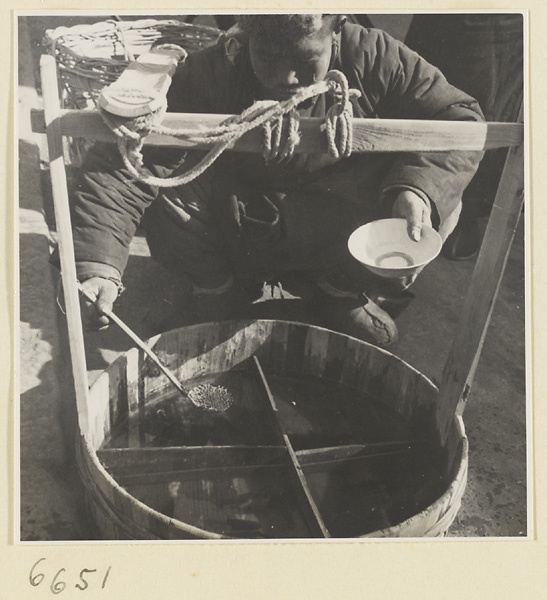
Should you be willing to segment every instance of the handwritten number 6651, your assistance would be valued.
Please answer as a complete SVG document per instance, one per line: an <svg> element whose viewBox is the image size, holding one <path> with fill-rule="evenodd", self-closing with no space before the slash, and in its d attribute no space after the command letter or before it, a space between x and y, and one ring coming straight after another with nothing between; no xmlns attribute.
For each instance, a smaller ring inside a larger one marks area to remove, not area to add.
<svg viewBox="0 0 547 600"><path fill-rule="evenodd" d="M62 592L66 588L67 583L59 578L63 572L67 572L65 568L61 568L54 576L51 582L50 589L51 592L56 595ZM36 568L46 558L41 558L31 568L29 576L29 581L32 586L37 587L42 583L46 576L43 572L34 573ZM88 588L89 584L85 577L86 575L97 572L97 569L82 569L79 574L79 582L75 584L76 588L82 591ZM101 588L104 588L110 572L111 567L108 567L103 578Z"/></svg>

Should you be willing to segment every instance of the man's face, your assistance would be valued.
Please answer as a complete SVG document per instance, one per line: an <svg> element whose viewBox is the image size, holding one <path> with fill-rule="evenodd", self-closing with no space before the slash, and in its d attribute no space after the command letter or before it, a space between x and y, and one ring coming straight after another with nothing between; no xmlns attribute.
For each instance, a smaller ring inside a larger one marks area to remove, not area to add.
<svg viewBox="0 0 547 600"><path fill-rule="evenodd" d="M292 42L288 47L274 41L260 39L255 36L249 40L250 59L253 70L261 86L261 91L264 99L268 99L281 101L287 99L296 93L299 89L320 81L324 78L329 69L331 57L334 34L328 31L321 31Z"/></svg>

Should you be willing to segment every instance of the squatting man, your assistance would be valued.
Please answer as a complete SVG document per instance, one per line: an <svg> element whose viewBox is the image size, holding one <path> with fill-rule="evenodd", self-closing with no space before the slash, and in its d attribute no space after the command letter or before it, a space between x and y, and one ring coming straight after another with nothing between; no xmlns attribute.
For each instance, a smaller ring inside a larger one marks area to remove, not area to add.
<svg viewBox="0 0 547 600"><path fill-rule="evenodd" d="M323 325L385 347L397 338L397 327L379 300L399 293L413 282L408 277L387 284L366 271L347 251L347 240L352 231L366 222L389 216L407 219L409 235L418 241L423 224L433 225L445 240L458 221L462 193L474 175L482 154L477 152L423 153L365 153L337 159L325 154L298 154L268 161L260 154L226 152L200 176L182 187L158 189L141 183L127 173L116 147L98 142L88 153L72 195L74 241L78 276L85 288L98 298L97 307L111 308L118 295L132 237L143 219L152 257L167 268L186 275L192 283L195 318L209 320L236 317L257 297L263 282L297 273L312 289L310 308ZM384 32L348 23L343 15L317 14L239 15L236 25L213 46L190 54L182 68L175 74L168 95L168 111L184 113L238 114L258 100L286 100L303 88L324 79L329 70L340 70L360 96L351 99L354 117L481 121L483 116L475 100L449 84L440 71ZM150 174L166 177L185 171L202 158L202 152L154 148L146 151L144 164ZM323 117L335 100L331 94L322 94L298 106L300 116ZM83 316L101 328L109 321L87 302Z"/></svg>

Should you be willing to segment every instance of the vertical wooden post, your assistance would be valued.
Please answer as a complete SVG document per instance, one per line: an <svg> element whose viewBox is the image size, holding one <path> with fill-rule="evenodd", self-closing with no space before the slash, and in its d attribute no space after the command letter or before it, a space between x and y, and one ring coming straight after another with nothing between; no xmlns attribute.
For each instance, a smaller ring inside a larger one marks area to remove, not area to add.
<svg viewBox="0 0 547 600"><path fill-rule="evenodd" d="M59 249L69 341L80 431L85 437L89 432L88 404L89 392L84 341L81 319L70 215L69 200L63 152L62 134L60 124L60 116L61 112L55 58L50 55L42 55L40 64L46 128L55 216L58 235Z"/></svg>
<svg viewBox="0 0 547 600"><path fill-rule="evenodd" d="M486 333L509 253L522 210L524 198L524 142L518 146L510 148L500 181L484 238L456 332L443 373L440 388L436 422L442 445L445 446L455 416L463 412L480 356ZM523 113L521 109L518 120L522 122Z"/></svg>

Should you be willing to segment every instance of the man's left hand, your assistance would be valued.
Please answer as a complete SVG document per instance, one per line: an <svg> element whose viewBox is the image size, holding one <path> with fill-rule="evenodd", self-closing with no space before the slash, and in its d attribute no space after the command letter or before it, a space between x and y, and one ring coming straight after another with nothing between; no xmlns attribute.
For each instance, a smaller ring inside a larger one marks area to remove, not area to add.
<svg viewBox="0 0 547 600"><path fill-rule="evenodd" d="M431 215L431 211L429 207L419 195L410 190L402 190L399 193L393 205L392 212L392 216L396 218L404 218L407 222L409 236L415 241L419 241L421 237L421 232L423 224L432 226Z"/></svg>

